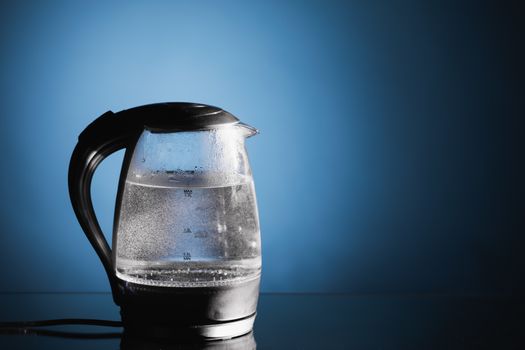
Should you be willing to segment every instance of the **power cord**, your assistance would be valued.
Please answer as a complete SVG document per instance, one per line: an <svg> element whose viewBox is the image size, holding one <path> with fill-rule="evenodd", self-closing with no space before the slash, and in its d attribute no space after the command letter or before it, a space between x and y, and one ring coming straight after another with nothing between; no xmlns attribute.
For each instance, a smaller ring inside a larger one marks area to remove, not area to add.
<svg viewBox="0 0 525 350"><path fill-rule="evenodd" d="M64 319L45 320L31 321L9 322L0 322L0 328L21 328L44 327L48 326L71 325L87 325L107 327L122 327L122 322L120 321L103 320L97 319L79 319L68 318Z"/></svg>
<svg viewBox="0 0 525 350"><path fill-rule="evenodd" d="M94 319L55 319L53 320L21 321L19 322L0 322L0 334L15 335L25 335L46 336L64 338L87 339L101 339L120 338L123 334L119 332L81 332L59 331L44 329L38 329L41 327L60 326L67 325L84 325L106 327L122 327L122 321L117 321Z"/></svg>

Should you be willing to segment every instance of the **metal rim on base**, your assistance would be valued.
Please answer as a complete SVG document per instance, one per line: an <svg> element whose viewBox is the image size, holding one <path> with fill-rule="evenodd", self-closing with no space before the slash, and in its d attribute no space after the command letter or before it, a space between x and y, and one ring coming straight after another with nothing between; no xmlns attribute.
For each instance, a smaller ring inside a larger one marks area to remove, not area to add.
<svg viewBox="0 0 525 350"><path fill-rule="evenodd" d="M205 338L214 339L228 339L240 336L249 333L253 328L254 321L256 314L243 319L234 321L217 324L212 324L195 326L191 327L194 330L201 336Z"/></svg>

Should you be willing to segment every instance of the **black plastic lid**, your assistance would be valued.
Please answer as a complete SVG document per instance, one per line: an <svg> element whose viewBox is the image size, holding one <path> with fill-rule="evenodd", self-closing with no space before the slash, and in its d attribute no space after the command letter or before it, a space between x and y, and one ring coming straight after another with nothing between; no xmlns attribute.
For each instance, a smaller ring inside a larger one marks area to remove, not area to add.
<svg viewBox="0 0 525 350"><path fill-rule="evenodd" d="M240 121L231 114L217 107L203 104L183 102L167 102L163 103L149 104L121 111L117 113L118 117L129 118L136 121L140 121L146 129L156 132L170 132L180 130L190 130L211 129L225 125L235 124Z"/></svg>

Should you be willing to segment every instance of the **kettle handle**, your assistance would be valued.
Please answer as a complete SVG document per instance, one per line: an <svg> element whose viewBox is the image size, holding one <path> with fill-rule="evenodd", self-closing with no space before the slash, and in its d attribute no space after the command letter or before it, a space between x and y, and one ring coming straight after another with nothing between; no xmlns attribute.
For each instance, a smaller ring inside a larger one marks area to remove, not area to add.
<svg viewBox="0 0 525 350"><path fill-rule="evenodd" d="M137 128L123 122L123 118L118 116L109 110L94 121L79 135L78 142L72 154L69 166L68 181L70 199L77 218L87 238L95 250L103 265L110 282L113 297L116 298L118 289L111 254L111 249L106 240L96 217L91 198L91 183L94 172L100 163L111 154L121 149L128 148L137 137Z"/></svg>

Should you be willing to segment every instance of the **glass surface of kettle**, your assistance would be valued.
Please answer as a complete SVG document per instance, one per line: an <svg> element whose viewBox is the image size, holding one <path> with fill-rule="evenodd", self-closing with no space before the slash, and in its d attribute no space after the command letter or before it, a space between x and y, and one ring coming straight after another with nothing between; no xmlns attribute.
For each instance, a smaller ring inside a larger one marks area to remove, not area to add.
<svg viewBox="0 0 525 350"><path fill-rule="evenodd" d="M247 333L252 329L258 297L261 266L261 246L258 213L252 175L245 146L245 139L257 133L257 130L241 122L231 114L217 107L190 103L163 103L137 107L116 113L107 112L92 123L82 132L71 159L69 171L69 187L72 204L80 224L103 264L109 279L115 301L121 308L122 319L125 327L149 331L155 334L179 330L210 338L227 338ZM106 157L119 149L126 149L117 194L112 247L106 242L93 209L90 193L91 180L96 167Z"/></svg>

